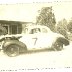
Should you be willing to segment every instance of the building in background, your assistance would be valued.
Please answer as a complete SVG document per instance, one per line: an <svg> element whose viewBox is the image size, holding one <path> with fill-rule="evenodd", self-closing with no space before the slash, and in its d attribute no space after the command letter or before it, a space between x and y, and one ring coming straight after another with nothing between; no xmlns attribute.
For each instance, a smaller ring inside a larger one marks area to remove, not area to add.
<svg viewBox="0 0 72 72"><path fill-rule="evenodd" d="M6 28L7 32L7 34L21 34L23 31L25 27L25 26L33 24L32 22L27 22L15 21L2 20L0 20L0 25Z"/></svg>

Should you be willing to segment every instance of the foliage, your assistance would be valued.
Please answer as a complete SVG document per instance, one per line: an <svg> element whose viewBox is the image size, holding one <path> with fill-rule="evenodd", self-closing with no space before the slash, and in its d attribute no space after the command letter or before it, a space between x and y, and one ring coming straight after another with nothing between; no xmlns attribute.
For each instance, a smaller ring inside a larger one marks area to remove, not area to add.
<svg viewBox="0 0 72 72"><path fill-rule="evenodd" d="M36 24L46 25L47 26L53 31L54 31L55 26L56 22L54 13L52 11L52 7L43 7L41 10L39 15L36 20Z"/></svg>
<svg viewBox="0 0 72 72"><path fill-rule="evenodd" d="M6 28L1 25L0 26L0 35L4 35L8 33L7 32Z"/></svg>
<svg viewBox="0 0 72 72"><path fill-rule="evenodd" d="M60 21L59 21L56 27L56 32L61 34L67 38L68 38L67 33L68 29L67 31L67 21L68 20L64 19Z"/></svg>
<svg viewBox="0 0 72 72"><path fill-rule="evenodd" d="M58 22L57 27L59 29L63 29L67 31L67 20L66 19L62 19L62 20Z"/></svg>
<svg viewBox="0 0 72 72"><path fill-rule="evenodd" d="M72 33L72 17L67 26L69 32Z"/></svg>

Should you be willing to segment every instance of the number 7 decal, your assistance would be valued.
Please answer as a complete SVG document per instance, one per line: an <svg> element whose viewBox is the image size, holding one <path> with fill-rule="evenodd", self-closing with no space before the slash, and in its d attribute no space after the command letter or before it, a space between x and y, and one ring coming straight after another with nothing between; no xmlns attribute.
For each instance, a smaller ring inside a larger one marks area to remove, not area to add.
<svg viewBox="0 0 72 72"><path fill-rule="evenodd" d="M35 39L34 45L36 45L36 43L38 39L39 38L33 38L31 39Z"/></svg>

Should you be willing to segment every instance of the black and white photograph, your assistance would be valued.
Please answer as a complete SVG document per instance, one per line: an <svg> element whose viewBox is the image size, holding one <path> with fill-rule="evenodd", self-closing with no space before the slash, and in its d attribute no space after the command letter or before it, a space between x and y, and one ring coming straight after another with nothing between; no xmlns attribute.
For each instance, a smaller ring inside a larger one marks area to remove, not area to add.
<svg viewBox="0 0 72 72"><path fill-rule="evenodd" d="M5 4L0 4L0 72L12 72L19 71L17 72L32 71L44 70L51 69L72 68L72 3L71 1L63 2L59 1L61 2L56 1L58 2L43 2L23 3L17 3L11 4L3 3Z"/></svg>

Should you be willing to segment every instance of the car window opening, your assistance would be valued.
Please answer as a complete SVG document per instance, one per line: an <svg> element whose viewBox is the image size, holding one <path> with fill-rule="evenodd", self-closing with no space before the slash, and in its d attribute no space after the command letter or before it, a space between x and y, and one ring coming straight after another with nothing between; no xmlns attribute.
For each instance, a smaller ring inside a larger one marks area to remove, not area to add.
<svg viewBox="0 0 72 72"><path fill-rule="evenodd" d="M40 29L41 28L35 28L31 30L30 34L38 33L41 32Z"/></svg>

